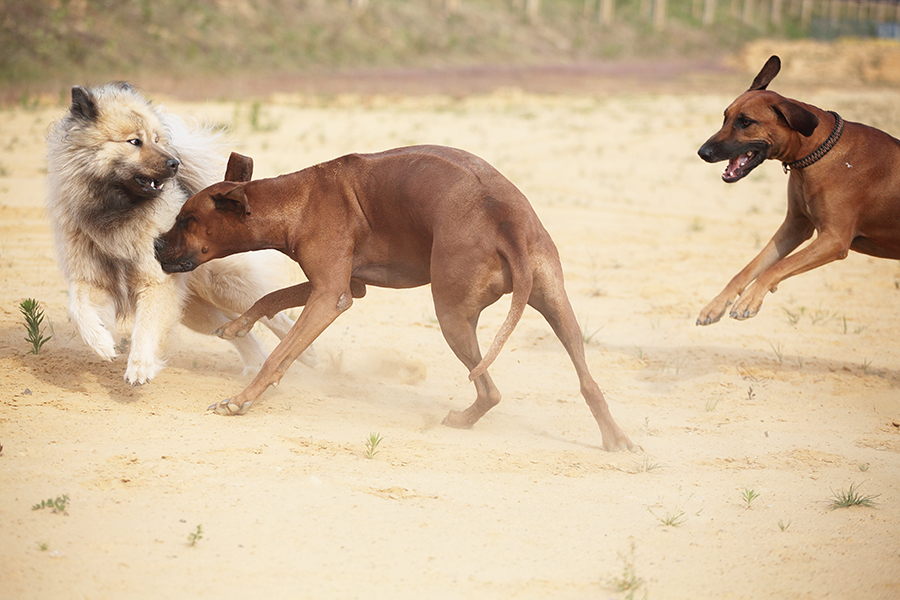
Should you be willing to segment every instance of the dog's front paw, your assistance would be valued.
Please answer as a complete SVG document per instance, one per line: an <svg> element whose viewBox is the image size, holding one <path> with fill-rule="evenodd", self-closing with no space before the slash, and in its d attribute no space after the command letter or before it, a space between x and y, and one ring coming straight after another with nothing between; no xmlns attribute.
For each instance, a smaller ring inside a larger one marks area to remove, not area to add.
<svg viewBox="0 0 900 600"><path fill-rule="evenodd" d="M152 379L164 368L164 363L152 358L148 360L135 358L134 356L130 356L124 378L127 382L133 386L142 385L149 382Z"/></svg>
<svg viewBox="0 0 900 600"><path fill-rule="evenodd" d="M701 312L696 322L697 325L702 326L710 325L719 321L725 313L731 303L730 299L723 298L720 296L711 301Z"/></svg>
<svg viewBox="0 0 900 600"><path fill-rule="evenodd" d="M81 332L82 338L89 347L101 358L108 361L112 361L118 355L114 338L110 332L104 328L100 328L89 332Z"/></svg>
<svg viewBox="0 0 900 600"><path fill-rule="evenodd" d="M764 294L758 294L756 286L751 286L736 301L729 314L730 317L736 320L745 320L753 317L757 315L762 305Z"/></svg>
<svg viewBox="0 0 900 600"><path fill-rule="evenodd" d="M252 399L241 404L230 398L217 403L210 405L207 410L223 416L245 415L249 410L253 403Z"/></svg>
<svg viewBox="0 0 900 600"><path fill-rule="evenodd" d="M214 332L220 338L228 340L232 340L236 338L244 338L252 329L254 323L250 323L249 319L242 317L238 317L238 318L225 324Z"/></svg>

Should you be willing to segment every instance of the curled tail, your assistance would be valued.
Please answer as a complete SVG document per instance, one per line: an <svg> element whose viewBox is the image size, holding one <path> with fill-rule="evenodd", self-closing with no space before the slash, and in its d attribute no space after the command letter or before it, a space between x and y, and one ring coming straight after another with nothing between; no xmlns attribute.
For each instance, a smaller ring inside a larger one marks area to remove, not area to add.
<svg viewBox="0 0 900 600"><path fill-rule="evenodd" d="M496 358L521 318L523 314L532 290L533 280L533 275L526 252L513 250L516 260L509 260L509 255L505 255L511 271L512 281L512 289L510 310L504 322L501 326L485 356L471 371L468 380L473 381L484 373Z"/></svg>

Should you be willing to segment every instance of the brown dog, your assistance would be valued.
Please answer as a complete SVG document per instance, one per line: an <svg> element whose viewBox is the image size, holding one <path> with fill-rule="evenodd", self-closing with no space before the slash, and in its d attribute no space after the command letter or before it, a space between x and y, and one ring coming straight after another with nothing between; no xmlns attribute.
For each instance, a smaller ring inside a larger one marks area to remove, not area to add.
<svg viewBox="0 0 900 600"><path fill-rule="evenodd" d="M185 203L173 228L159 239L156 252L165 272L186 272L209 260L251 250L275 248L297 261L310 281L265 295L247 313L216 331L223 338L246 335L258 319L298 305L304 307L295 325L266 361L260 373L241 394L209 407L220 414L244 414L269 385L276 385L299 354L357 298L364 297L366 285L405 289L431 283L436 315L449 346L469 370L477 392L476 400L465 412L450 411L443 424L468 429L500 400L500 395L487 370L529 304L546 318L573 361L584 397L601 430L605 450L633 449L634 445L614 421L602 393L586 366L581 332L566 295L557 249L524 195L486 161L460 150L436 146L415 146L373 154L352 154L281 177L251 181L252 160L232 153L224 181L204 189ZM475 334L480 311L511 291L511 310L483 360Z"/></svg>
<svg viewBox="0 0 900 600"><path fill-rule="evenodd" d="M783 223L762 251L728 283L724 290L701 311L697 324L706 325L717 322L737 297L729 316L741 320L757 315L766 292L774 292L782 280L847 256L850 249L876 257L900 259L900 141L881 131L863 124L844 121L836 114L765 90L780 69L780 58L772 55L748 89L726 109L723 127L699 148L698 155L707 162L729 161L721 177L728 183L737 182L766 159L780 160L789 174L787 215ZM787 256L816 231L817 238L796 254Z"/></svg>

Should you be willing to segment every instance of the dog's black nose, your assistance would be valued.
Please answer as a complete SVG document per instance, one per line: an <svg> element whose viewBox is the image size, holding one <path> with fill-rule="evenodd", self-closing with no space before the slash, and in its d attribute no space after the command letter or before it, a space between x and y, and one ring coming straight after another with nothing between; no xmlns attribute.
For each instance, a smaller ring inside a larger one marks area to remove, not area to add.
<svg viewBox="0 0 900 600"><path fill-rule="evenodd" d="M176 174L180 165L180 161L174 158L169 158L166 163L167 167L171 170L173 175Z"/></svg>
<svg viewBox="0 0 900 600"><path fill-rule="evenodd" d="M698 153L700 158L707 162L712 162L712 149L709 144L704 144L699 148Z"/></svg>

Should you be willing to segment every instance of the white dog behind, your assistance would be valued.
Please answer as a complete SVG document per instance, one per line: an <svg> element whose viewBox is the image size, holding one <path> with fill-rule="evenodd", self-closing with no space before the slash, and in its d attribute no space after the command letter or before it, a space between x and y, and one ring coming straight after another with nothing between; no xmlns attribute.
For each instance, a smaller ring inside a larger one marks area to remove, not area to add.
<svg viewBox="0 0 900 600"><path fill-rule="evenodd" d="M164 274L154 255L155 238L170 228L186 198L221 178L225 163L217 154L216 139L204 130L189 128L178 116L153 105L126 83L113 83L91 89L74 86L69 112L52 126L48 136L48 209L58 258L69 287L69 310L73 324L85 342L102 358L110 361L117 356L115 336L118 322L133 320L125 379L134 386L150 381L164 366L164 343L173 325L179 321L195 331L210 334L248 309L255 301L274 288L264 255L250 254L214 261L192 273L172 276ZM267 356L257 339L251 335L233 342L245 365L245 371L259 368ZM281 313L263 323L282 339L293 323ZM307 355L304 362L314 364L313 355Z"/></svg>

